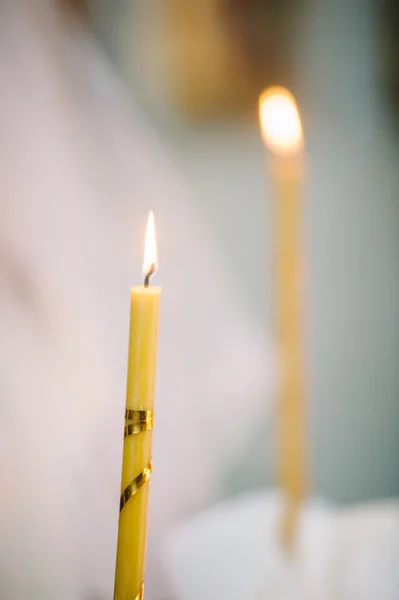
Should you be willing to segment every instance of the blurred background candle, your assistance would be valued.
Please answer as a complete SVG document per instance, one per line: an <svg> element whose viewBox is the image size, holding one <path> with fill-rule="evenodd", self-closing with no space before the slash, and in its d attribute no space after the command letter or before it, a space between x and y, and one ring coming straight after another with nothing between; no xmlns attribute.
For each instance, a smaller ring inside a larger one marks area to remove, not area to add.
<svg viewBox="0 0 399 600"><path fill-rule="evenodd" d="M146 284L131 289L131 312L126 407L119 524L114 600L132 600L142 597L144 583L149 483L152 467L151 461L153 416L160 293L160 287L149 287L149 278L155 270L157 260L153 212L151 212L148 220L143 270Z"/></svg>
<svg viewBox="0 0 399 600"><path fill-rule="evenodd" d="M285 548L293 546L298 509L306 494L307 488L305 417L305 400L304 353L302 331L303 322L302 307L303 259L301 233L302 208L301 199L302 183L304 175L303 136L301 123L294 98L285 88L274 87L265 91L260 97L259 108L262 135L267 146L271 151L267 166L268 174L272 179L274 187L274 219L276 324L282 370L281 390L278 407L277 437L278 467L279 478L285 497L282 530L282 540Z"/></svg>

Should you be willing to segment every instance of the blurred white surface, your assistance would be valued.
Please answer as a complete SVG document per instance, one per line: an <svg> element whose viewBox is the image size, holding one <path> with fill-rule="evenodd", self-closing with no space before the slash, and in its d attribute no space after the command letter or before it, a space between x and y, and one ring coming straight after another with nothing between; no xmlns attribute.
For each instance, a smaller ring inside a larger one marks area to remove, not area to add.
<svg viewBox="0 0 399 600"><path fill-rule="evenodd" d="M310 500L303 509L298 530L298 550L296 556L288 560L281 551L278 539L278 529L281 507L281 496L278 492L260 491L230 501L179 525L170 535L164 549L164 557L176 600L243 600L375 600L396 600L399 596L399 503L382 502L345 509L334 508L319 500Z"/></svg>
<svg viewBox="0 0 399 600"><path fill-rule="evenodd" d="M216 506L207 512L179 525L170 535L165 547L164 555L176 597L180 600L199 600L205 598L212 600L252 598L257 590L265 553L275 556L275 533L267 534L275 529L279 506L279 495L259 493L234 499L225 504Z"/></svg>

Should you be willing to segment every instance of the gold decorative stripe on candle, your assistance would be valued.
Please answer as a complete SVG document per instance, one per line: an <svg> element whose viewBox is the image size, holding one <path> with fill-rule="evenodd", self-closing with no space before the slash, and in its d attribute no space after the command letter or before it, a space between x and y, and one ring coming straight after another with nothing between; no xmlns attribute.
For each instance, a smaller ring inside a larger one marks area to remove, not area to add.
<svg viewBox="0 0 399 600"><path fill-rule="evenodd" d="M151 475L152 469L152 462L150 461L148 465L125 489L121 496L120 501L120 513L123 508L130 498L134 496L140 489L149 479Z"/></svg>
<svg viewBox="0 0 399 600"><path fill-rule="evenodd" d="M143 600L144 596L144 582L141 587L140 591L136 597L135 596L134 600ZM114 600L115 600L115 596L114 595Z"/></svg>
<svg viewBox="0 0 399 600"><path fill-rule="evenodd" d="M151 410L138 410L126 409L125 412L125 420L138 422L141 421L152 421L154 417L154 412Z"/></svg>
<svg viewBox="0 0 399 600"><path fill-rule="evenodd" d="M125 426L124 431L124 436L125 438L129 436L137 434L141 432L151 430L153 427L153 421L141 421L139 422L129 423Z"/></svg>
<svg viewBox="0 0 399 600"><path fill-rule="evenodd" d="M124 436L125 438L131 435L134 435L144 431L151 430L154 424L154 412L151 410L137 410L125 409L125 421L132 421L132 423L126 423L124 430Z"/></svg>
<svg viewBox="0 0 399 600"><path fill-rule="evenodd" d="M134 600L143 600L144 596L144 582L142 585L139 593Z"/></svg>

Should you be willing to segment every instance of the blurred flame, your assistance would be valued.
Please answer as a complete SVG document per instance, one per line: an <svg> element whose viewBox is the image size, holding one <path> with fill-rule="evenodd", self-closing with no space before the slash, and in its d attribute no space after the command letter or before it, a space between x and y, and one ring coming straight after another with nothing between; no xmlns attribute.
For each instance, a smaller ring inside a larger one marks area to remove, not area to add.
<svg viewBox="0 0 399 600"><path fill-rule="evenodd" d="M154 215L152 211L150 212L147 225L145 243L145 247L143 267L143 271L144 275L148 274L150 270L154 270L157 266L157 253L155 233Z"/></svg>
<svg viewBox="0 0 399 600"><path fill-rule="evenodd" d="M262 136L267 146L271 149L278 153L293 153L298 151L302 148L303 140L302 126L296 102L292 94L286 89L282 87L273 87L264 91L259 98L259 114Z"/></svg>

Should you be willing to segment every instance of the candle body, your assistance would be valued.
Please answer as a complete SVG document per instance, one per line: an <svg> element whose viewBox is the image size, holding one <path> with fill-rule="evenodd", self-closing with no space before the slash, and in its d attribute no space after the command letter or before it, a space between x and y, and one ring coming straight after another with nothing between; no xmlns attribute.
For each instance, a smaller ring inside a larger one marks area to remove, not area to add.
<svg viewBox="0 0 399 600"><path fill-rule="evenodd" d="M160 287L134 287L131 291L131 305L127 389L121 489L121 503L119 519L114 600L134 600L140 596L144 581L149 489L149 478L151 470L152 430L152 418L154 406L155 381L160 293Z"/></svg>
<svg viewBox="0 0 399 600"><path fill-rule="evenodd" d="M306 391L303 330L303 283L302 214L301 192L304 175L303 155L299 154L291 157L275 157L270 166L275 189L276 202L274 207L275 221L275 267L276 289L276 324L282 370L282 384L278 407L277 440L278 469L280 482L286 501L284 509L282 527L282 539L284 547L289 548L293 545L298 511L307 491L305 412Z"/></svg>

